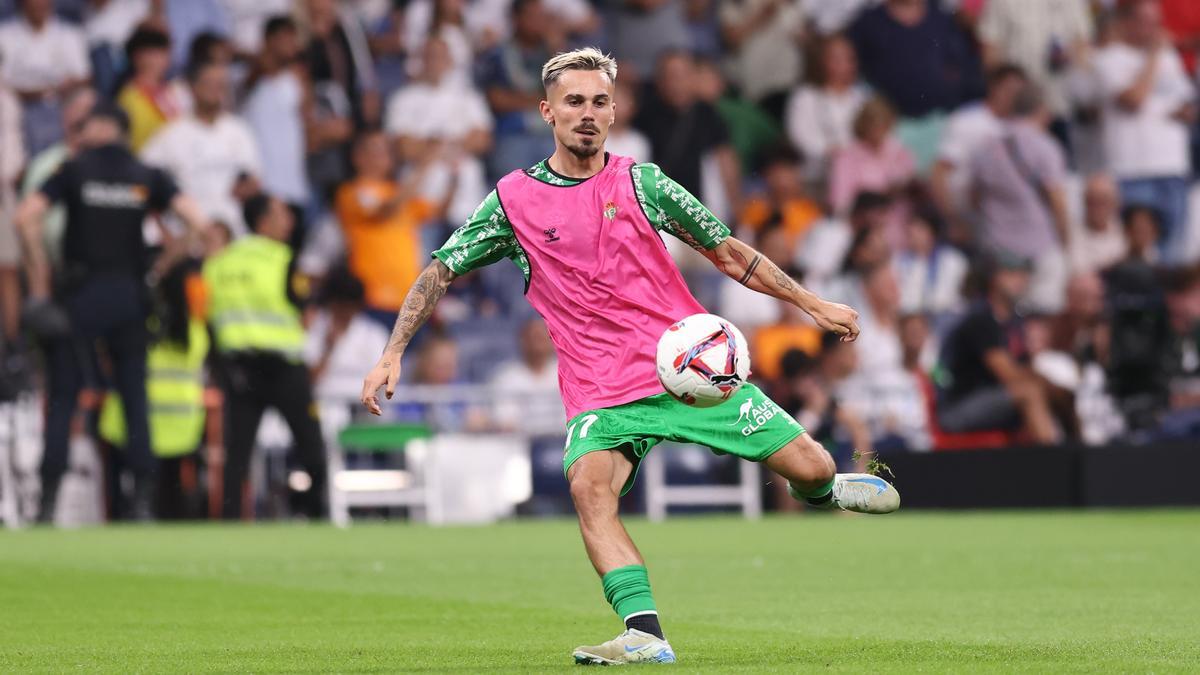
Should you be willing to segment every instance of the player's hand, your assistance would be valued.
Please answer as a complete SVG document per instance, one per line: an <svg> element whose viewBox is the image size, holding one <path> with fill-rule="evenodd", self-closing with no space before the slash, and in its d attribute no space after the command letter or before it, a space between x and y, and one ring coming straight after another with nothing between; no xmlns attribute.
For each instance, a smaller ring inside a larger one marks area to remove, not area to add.
<svg viewBox="0 0 1200 675"><path fill-rule="evenodd" d="M390 400L392 396L401 373L400 354L385 354L375 365L364 379L361 401L371 413L378 416L382 412L377 398L377 394L380 387L385 387L385 395Z"/></svg>
<svg viewBox="0 0 1200 675"><path fill-rule="evenodd" d="M820 328L841 335L844 342L852 342L858 337L860 330L857 322L858 318L858 312L846 305L827 301L820 301L809 313Z"/></svg>

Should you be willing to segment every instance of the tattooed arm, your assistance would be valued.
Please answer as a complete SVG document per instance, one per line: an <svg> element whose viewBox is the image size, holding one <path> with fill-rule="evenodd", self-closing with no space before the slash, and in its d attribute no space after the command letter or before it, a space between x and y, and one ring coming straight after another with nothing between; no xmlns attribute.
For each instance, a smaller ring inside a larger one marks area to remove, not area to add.
<svg viewBox="0 0 1200 675"><path fill-rule="evenodd" d="M400 376L400 364L402 355L415 333L430 317L436 304L445 293L449 285L457 275L439 260L434 260L423 271L410 289L397 318L388 344L379 360L364 379L361 401L373 415L381 415L381 409L377 398L378 388L385 386L386 398L391 398Z"/></svg>
<svg viewBox="0 0 1200 675"><path fill-rule="evenodd" d="M722 272L750 289L790 302L809 314L821 329L838 333L847 341L853 341L859 335L858 313L848 306L823 300L794 281L775 264L752 247L733 237L728 237L715 247L702 253Z"/></svg>

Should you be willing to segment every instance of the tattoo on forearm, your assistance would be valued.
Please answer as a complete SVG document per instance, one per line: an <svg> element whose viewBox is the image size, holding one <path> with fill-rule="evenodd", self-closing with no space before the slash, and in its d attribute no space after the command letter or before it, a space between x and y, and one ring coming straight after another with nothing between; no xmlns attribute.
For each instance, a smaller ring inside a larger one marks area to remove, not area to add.
<svg viewBox="0 0 1200 675"><path fill-rule="evenodd" d="M454 276L453 272L440 261L436 260L423 271L409 291L397 318L386 352L390 354L398 354L404 350L416 332L430 317L436 304L445 293Z"/></svg>
<svg viewBox="0 0 1200 675"><path fill-rule="evenodd" d="M783 291L790 292L796 289L796 283L775 264L771 260L766 260L767 268L777 286Z"/></svg>
<svg viewBox="0 0 1200 675"><path fill-rule="evenodd" d="M762 259L761 253L756 253L754 257L745 270L745 272L739 280L739 284L746 285L753 276Z"/></svg>

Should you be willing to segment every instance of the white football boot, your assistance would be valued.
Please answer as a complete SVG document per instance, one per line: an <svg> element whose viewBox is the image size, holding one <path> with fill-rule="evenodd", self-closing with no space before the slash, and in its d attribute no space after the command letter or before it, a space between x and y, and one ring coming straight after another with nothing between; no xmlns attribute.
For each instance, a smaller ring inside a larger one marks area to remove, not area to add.
<svg viewBox="0 0 1200 675"><path fill-rule="evenodd" d="M815 505L809 503L806 498L798 494L789 483L788 492L793 498L814 508L830 509L835 507L848 511L873 514L884 514L896 511L900 504L900 494L887 480L868 474L856 473L836 474L831 499L823 504Z"/></svg>
<svg viewBox="0 0 1200 675"><path fill-rule="evenodd" d="M666 641L646 632L630 628L615 638L598 646L579 646L572 653L577 665L619 665L633 663L676 663L676 657L671 647Z"/></svg>

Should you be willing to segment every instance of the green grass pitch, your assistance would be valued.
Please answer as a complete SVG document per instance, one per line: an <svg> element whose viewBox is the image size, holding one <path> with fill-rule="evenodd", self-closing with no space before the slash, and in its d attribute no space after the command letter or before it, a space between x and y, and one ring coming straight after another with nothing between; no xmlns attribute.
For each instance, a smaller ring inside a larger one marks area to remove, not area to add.
<svg viewBox="0 0 1200 675"><path fill-rule="evenodd" d="M571 648L608 639L621 630L586 559L573 521L562 520L470 528L434 528L376 523L341 531L325 526L185 526L0 532L0 673L16 672L516 672L571 671ZM634 520L629 527L646 556L665 628L685 672L1200 672L1200 511L911 514L881 517L812 516L747 522L725 517L677 518L660 525Z"/></svg>

